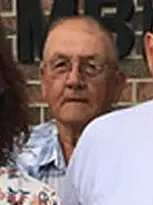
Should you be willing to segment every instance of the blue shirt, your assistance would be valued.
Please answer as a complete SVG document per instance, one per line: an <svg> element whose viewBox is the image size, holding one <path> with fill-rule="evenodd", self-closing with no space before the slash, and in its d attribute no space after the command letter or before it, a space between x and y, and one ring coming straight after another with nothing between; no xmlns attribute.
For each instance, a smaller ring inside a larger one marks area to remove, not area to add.
<svg viewBox="0 0 153 205"><path fill-rule="evenodd" d="M36 178L48 184L53 188L57 190L59 190L61 182L63 179L65 175L66 171L66 165L63 152L59 140L58 136L58 132L55 119L50 121L42 124L35 127L31 134L29 139L25 146L23 148L21 152L17 157L16 162L19 167L25 171L31 176Z"/></svg>

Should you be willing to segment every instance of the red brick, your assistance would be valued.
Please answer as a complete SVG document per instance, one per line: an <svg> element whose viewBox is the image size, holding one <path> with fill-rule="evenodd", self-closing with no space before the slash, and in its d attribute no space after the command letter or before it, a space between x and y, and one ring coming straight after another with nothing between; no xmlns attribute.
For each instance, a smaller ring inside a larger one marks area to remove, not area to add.
<svg viewBox="0 0 153 205"><path fill-rule="evenodd" d="M44 109L44 115L45 121L47 121L51 119L51 113L49 107L45 108Z"/></svg>
<svg viewBox="0 0 153 205"><path fill-rule="evenodd" d="M3 21L6 33L8 35L16 34L16 18L14 17L4 17L6 18L3 17L2 19Z"/></svg>
<svg viewBox="0 0 153 205"><path fill-rule="evenodd" d="M152 98L153 98L153 82L139 82L137 85L137 101L140 102L148 100Z"/></svg>
<svg viewBox="0 0 153 205"><path fill-rule="evenodd" d="M132 101L132 83L128 83L130 82L126 83L125 88L124 88L120 98L119 101L124 101L128 102Z"/></svg>
<svg viewBox="0 0 153 205"><path fill-rule="evenodd" d="M29 98L29 103L33 104L34 103L39 103L43 101L41 96L40 87L39 85L28 85L27 87Z"/></svg>
<svg viewBox="0 0 153 205"><path fill-rule="evenodd" d="M6 12L11 11L12 11L12 0L0 0L0 7L2 11L8 11Z"/></svg>
<svg viewBox="0 0 153 205"><path fill-rule="evenodd" d="M28 64L24 64L18 63L17 65L19 69L21 69L24 73L26 79L29 80L39 80L39 74L40 72L39 67L39 63Z"/></svg>
<svg viewBox="0 0 153 205"><path fill-rule="evenodd" d="M39 107L35 107L33 108L29 108L30 120L29 118L30 124L31 125L36 125L40 123L40 108Z"/></svg>

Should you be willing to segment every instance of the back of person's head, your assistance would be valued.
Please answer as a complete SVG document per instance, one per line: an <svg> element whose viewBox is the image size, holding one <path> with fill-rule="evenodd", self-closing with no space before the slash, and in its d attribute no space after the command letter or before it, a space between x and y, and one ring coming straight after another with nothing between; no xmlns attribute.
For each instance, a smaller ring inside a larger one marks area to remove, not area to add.
<svg viewBox="0 0 153 205"><path fill-rule="evenodd" d="M21 72L17 69L15 64L13 61L13 57L7 40L6 39L4 29L2 22L1 18L0 21L0 165L5 163L9 155L13 148L14 143L15 139L18 145L21 140L19 136L23 132L25 137L28 130L28 119L27 108L28 110L27 101L27 97L25 87L25 83L24 78ZM24 138L23 136L23 140L24 142Z"/></svg>

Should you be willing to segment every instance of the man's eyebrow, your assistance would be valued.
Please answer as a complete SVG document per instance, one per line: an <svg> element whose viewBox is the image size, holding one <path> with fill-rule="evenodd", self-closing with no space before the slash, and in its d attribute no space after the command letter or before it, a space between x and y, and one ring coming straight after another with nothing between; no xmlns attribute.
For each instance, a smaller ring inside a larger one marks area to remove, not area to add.
<svg viewBox="0 0 153 205"><path fill-rule="evenodd" d="M49 61L54 62L55 60L62 59L71 59L74 57L72 56L61 53L57 53L59 52L55 53L51 56ZM102 60L102 56L101 56L97 54L91 54L87 55L79 55L78 58L82 60Z"/></svg>
<svg viewBox="0 0 153 205"><path fill-rule="evenodd" d="M80 59L84 59L93 60L97 60L95 59L99 58L99 56L95 54L91 55L88 55L80 56Z"/></svg>
<svg viewBox="0 0 153 205"><path fill-rule="evenodd" d="M93 55L88 55L80 56L81 61L82 60L86 60L99 61L103 61L103 57L97 54L91 54Z"/></svg>
<svg viewBox="0 0 153 205"><path fill-rule="evenodd" d="M55 53L49 58L52 60L56 60L58 58L68 58L70 56L60 53Z"/></svg>

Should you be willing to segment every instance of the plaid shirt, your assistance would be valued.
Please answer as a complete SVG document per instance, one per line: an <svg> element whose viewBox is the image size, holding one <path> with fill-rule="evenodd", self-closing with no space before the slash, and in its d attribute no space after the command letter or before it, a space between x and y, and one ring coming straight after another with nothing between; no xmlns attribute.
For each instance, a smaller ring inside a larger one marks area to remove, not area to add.
<svg viewBox="0 0 153 205"><path fill-rule="evenodd" d="M42 124L35 127L28 141L24 147L19 155L17 156L16 161L17 165L31 176L44 182L48 184L53 188L54 188L59 191L60 185L61 183L64 178L66 171L66 166L62 149L59 140L58 136L58 132L55 119L50 121Z"/></svg>

